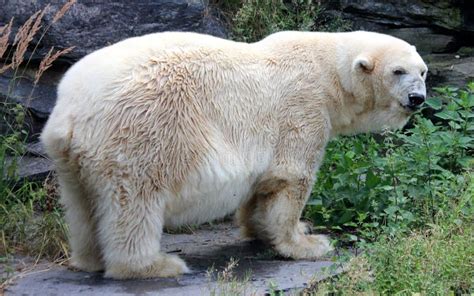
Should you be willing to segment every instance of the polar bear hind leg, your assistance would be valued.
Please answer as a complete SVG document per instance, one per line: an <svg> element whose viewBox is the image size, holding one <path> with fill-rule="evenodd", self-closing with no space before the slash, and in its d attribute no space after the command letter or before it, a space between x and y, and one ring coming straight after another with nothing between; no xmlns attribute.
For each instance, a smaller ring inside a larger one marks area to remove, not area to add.
<svg viewBox="0 0 474 296"><path fill-rule="evenodd" d="M101 253L98 245L96 233L96 221L94 218L93 208L90 197L84 189L82 182L78 178L79 172L77 168L70 160L70 140L72 136L71 128L69 120L57 124L51 120L44 129L41 138L43 144L48 154L54 161L57 173L60 195L60 201L65 209L65 219L69 227L69 243L71 250L71 266L88 272L103 270L104 268L101 258Z"/></svg>
<svg viewBox="0 0 474 296"><path fill-rule="evenodd" d="M71 249L71 266L85 271L92 272L103 270L104 266L101 257L100 247L97 245L95 220L91 211L92 208L84 190L78 181L70 174L65 173L64 168L58 176L58 180L60 185L61 198L61 202L64 206L66 210L65 214L65 218L69 226L69 242Z"/></svg>
<svg viewBox="0 0 474 296"><path fill-rule="evenodd" d="M185 262L178 257L160 252L160 243L163 225L163 214L166 196L158 191L148 181L138 180L135 184L125 179L120 179L120 186L109 180L109 183L105 183L101 188L96 208L98 220L98 235L105 264L105 277L120 279L167 277L172 277L189 272Z"/></svg>

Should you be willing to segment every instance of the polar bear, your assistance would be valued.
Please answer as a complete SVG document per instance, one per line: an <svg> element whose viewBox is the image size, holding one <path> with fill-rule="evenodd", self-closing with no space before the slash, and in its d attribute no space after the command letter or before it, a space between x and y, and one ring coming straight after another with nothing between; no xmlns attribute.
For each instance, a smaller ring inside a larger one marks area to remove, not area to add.
<svg viewBox="0 0 474 296"><path fill-rule="evenodd" d="M382 34L359 31L345 33L279 32L251 45L194 33L166 32L131 38L89 54L69 69L58 86L58 100L41 136L48 155L54 160L60 184L61 200L66 210L66 219L69 224L73 266L86 271L105 270L105 276L118 279L178 276L189 271L184 261L176 256L159 251L162 228L209 221L236 212L244 236L262 239L283 256L296 259L316 259L332 249L326 236L305 233L306 226L298 220L310 193L328 141L334 136L402 127L412 112L422 104L426 95L425 82L427 67L413 46L401 40Z"/></svg>

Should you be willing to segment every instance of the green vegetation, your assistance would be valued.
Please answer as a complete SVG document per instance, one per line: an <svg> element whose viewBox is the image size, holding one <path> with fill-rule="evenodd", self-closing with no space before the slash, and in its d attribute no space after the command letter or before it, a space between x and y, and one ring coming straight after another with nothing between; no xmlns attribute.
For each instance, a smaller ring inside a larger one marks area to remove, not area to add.
<svg viewBox="0 0 474 296"><path fill-rule="evenodd" d="M471 175L470 188L460 199L461 203L451 209L446 216L440 215L436 224L429 224L420 229L404 234L398 234L394 236L383 234L370 244L359 244L363 251L363 255L353 258L349 262L347 272L340 276L327 281L312 289L308 294L321 295L333 294L338 295L413 295L417 293L424 295L458 295L472 293L474 285L474 226L472 206L469 215L464 214L463 203L472 203L472 197L474 193L474 179Z"/></svg>
<svg viewBox="0 0 474 296"><path fill-rule="evenodd" d="M386 132L382 138L369 135L362 135L355 137L342 137L330 143L314 189L312 199L305 214L319 225L324 225L332 229L360 229L359 235L363 237L377 230L392 234L429 223L436 223L437 215L444 212L465 192L474 163L472 150L474 146L474 115L472 111L474 104L474 84L470 84L465 91L454 88L437 88L439 96L429 99L426 104L439 111L435 116L440 120L435 124L429 119L416 115L414 119L414 126L403 132ZM360 230L368 230L367 234Z"/></svg>
<svg viewBox="0 0 474 296"><path fill-rule="evenodd" d="M314 3L309 0L291 0L287 1L279 0L246 0L244 1L230 1L223 9L229 11L230 16L232 39L239 41L252 42L258 41L272 33L287 30L312 31L345 31L349 30L351 26L349 22L345 21L338 17L325 15L323 7Z"/></svg>
<svg viewBox="0 0 474 296"><path fill-rule="evenodd" d="M433 121L416 114L414 120L414 126L404 131L388 132L381 138L370 135L362 135L355 137L342 137L329 144L327 154L305 215L323 228L342 234L340 242L344 243L353 242L365 254L350 261L348 272L335 280L329 281L318 287L318 294L324 295L328 292L347 295L360 294L403 294L420 293L430 295L445 295L451 293L469 293L474 289L474 159L474 82L465 89L449 88L436 88L438 95L428 100L427 105L438 111Z"/></svg>
<svg viewBox="0 0 474 296"><path fill-rule="evenodd" d="M6 281L15 269L9 266L12 255L17 254L23 254L33 256L38 259L45 257L55 260L60 260L66 258L68 253L66 238L67 229L62 217L62 211L57 202L56 187L52 178L43 183L33 182L18 177L18 165L26 154L26 142L28 135L28 129L25 120L28 109L7 99L0 104L1 129L0 134L0 262L3 268L3 273L0 277L0 295ZM64 6L56 12L51 23L43 27L43 17L50 7L49 5L33 14L19 29L16 33L12 31L13 19L7 24L0 28L0 59L5 60L0 65L0 74L9 71L13 78L8 87L8 94L12 93L16 86L19 79L23 78L27 75L26 68L31 62L38 45L31 49L30 42L34 39L41 40L49 28L61 18L75 1L71 0L66 2ZM44 72L49 68L55 60L72 49L56 50L52 48L44 56L32 77L28 77L36 85Z"/></svg>

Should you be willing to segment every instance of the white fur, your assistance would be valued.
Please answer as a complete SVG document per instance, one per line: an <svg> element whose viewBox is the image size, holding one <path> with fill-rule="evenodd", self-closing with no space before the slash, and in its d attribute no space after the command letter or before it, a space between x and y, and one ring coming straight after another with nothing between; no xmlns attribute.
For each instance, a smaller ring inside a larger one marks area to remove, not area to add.
<svg viewBox="0 0 474 296"><path fill-rule="evenodd" d="M306 227L298 219L309 195L327 143L331 136L400 127L410 115L405 108L408 92L423 92L426 66L413 48L405 42L386 35L364 32L330 34L323 33L281 32L253 44L239 43L193 33L159 33L129 39L89 54L68 71L58 87L58 101L41 137L49 155L55 161L61 185L61 196L71 231L72 263L78 268L90 271L106 269L106 276L117 278L141 278L161 276L175 276L189 270L180 258L159 252L162 228L209 221L239 210L239 220L244 234L265 240L284 256L295 258L319 258L331 249L328 239L322 235L305 235ZM400 66L408 73L403 78L393 77L393 70Z"/></svg>

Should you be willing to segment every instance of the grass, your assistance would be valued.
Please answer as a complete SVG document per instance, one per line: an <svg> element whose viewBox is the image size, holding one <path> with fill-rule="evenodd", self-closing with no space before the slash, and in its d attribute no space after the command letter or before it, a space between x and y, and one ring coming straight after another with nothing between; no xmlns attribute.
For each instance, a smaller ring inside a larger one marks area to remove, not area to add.
<svg viewBox="0 0 474 296"><path fill-rule="evenodd" d="M450 211L438 218L437 223L428 225L423 229L418 229L405 234L399 234L395 236L384 234L374 242L359 246L364 250L364 254L349 261L347 272L339 277L325 282L316 287L311 293L315 295L409 295L458 295L472 293L474 285L474 213L472 206L474 193L474 179L472 175L469 188L461 198L460 203L455 205ZM470 212L464 214L461 203L471 203Z"/></svg>
<svg viewBox="0 0 474 296"><path fill-rule="evenodd" d="M48 258L53 261L68 258L68 250L66 242L67 228L63 220L62 210L57 203L57 195L52 177L43 183L32 182L18 177L17 172L18 163L26 153L25 144L28 134L25 121L28 111L27 107L4 100L0 105L0 114L3 124L0 136L0 258L4 273L0 279L0 291L2 291L7 280L14 272L11 266L14 255L19 254L33 256L36 262L41 258ZM14 19L0 28L0 59L5 61L0 66L0 74L10 71L13 75L6 94L11 94L15 88L17 80L25 75L25 69L32 66L32 58L38 48L41 41L49 29L60 20L75 2L75 0L69 0L60 9L55 12L52 22L44 26L44 15L50 12L50 5L34 13L15 33L13 29ZM71 51L72 48L57 50L51 48L38 65L33 80L35 87L44 72L50 68L59 57ZM30 44L34 40L39 40L34 47Z"/></svg>

